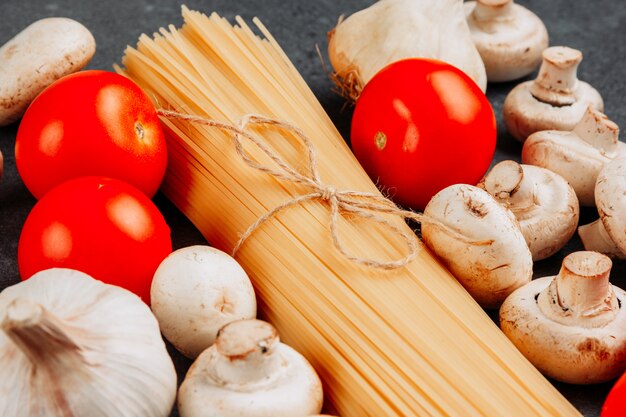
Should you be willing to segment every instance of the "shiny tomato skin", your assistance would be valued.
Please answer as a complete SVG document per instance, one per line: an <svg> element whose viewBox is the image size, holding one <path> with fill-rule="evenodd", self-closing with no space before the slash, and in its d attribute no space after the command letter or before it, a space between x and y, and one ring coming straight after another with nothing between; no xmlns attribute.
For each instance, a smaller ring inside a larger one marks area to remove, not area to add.
<svg viewBox="0 0 626 417"><path fill-rule="evenodd" d="M609 393L603 405L600 417L622 417L626 416L626 374L623 374L617 381Z"/></svg>
<svg viewBox="0 0 626 417"><path fill-rule="evenodd" d="M475 83L464 73L451 65L435 60L413 58L395 62L382 69L365 86L356 104L351 127L351 145L355 155L370 177L396 202L406 207L422 211L432 196L442 189L452 184L463 183L475 185L486 172L492 160L496 143L496 123L494 113L486 97Z"/></svg>
<svg viewBox="0 0 626 417"><path fill-rule="evenodd" d="M37 203L29 214L22 230L18 245L18 267L23 281L39 271L55 267L76 269L104 282L125 288L140 296L148 304L150 299L150 287L154 272L160 263L172 250L170 230L159 210L141 191L121 181L103 177L82 177L64 183L50 191Z"/></svg>
<svg viewBox="0 0 626 417"><path fill-rule="evenodd" d="M118 74L105 71L91 70L78 72L64 77L47 87L31 104L23 117L18 130L15 147L16 163L19 173L26 186L36 198L40 198L55 186L70 179L83 176L100 175L121 179L137 187L150 197L155 194L163 178L167 163L167 152L165 140L155 108L146 94L132 81Z"/></svg>

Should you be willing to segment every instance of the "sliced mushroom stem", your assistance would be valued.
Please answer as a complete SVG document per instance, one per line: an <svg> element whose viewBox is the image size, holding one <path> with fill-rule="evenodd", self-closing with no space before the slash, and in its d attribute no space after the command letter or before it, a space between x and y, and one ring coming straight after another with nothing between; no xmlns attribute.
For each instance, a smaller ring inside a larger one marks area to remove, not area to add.
<svg viewBox="0 0 626 417"><path fill-rule="evenodd" d="M611 260L606 256L597 252L579 251L565 257L558 275L545 290L540 293L537 301L541 309L546 316L562 324L574 324L585 327L597 327L605 325L613 320L619 307L617 299L609 282L609 276L612 265Z"/></svg>
<svg viewBox="0 0 626 417"><path fill-rule="evenodd" d="M574 127L573 132L582 139L596 148L604 155L613 154L618 151L619 137L619 128L617 124L612 121L603 113L588 106L580 122Z"/></svg>
<svg viewBox="0 0 626 417"><path fill-rule="evenodd" d="M601 219L599 219L591 223L579 227L578 232L579 236L582 241L585 250L603 253L611 257L622 259L626 259L626 256L616 244L608 233Z"/></svg>
<svg viewBox="0 0 626 417"><path fill-rule="evenodd" d="M566 47L560 46L548 48L543 51L543 61L540 68L538 76L530 88L531 94L540 101L556 106L564 106L573 104L576 100L574 93L578 83L577 74L577 70L578 66L582 60L582 54L580 51Z"/></svg>
<svg viewBox="0 0 626 417"><path fill-rule="evenodd" d="M258 320L241 320L232 323L222 328L218 334L215 345L217 354L213 357L209 367L211 375L216 382L233 386L249 384L254 381L260 381L278 373L281 361L280 356L274 354L279 342L279 337L275 328L268 323Z"/></svg>
<svg viewBox="0 0 626 417"><path fill-rule="evenodd" d="M474 18L478 21L491 21L495 20L502 21L506 21L512 19L513 9L513 0L477 0L474 12Z"/></svg>

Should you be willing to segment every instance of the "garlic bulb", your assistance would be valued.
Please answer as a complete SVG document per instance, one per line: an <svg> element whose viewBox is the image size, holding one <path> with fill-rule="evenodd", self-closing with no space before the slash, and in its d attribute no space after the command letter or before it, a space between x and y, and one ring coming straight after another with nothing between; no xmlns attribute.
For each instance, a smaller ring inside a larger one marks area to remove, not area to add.
<svg viewBox="0 0 626 417"><path fill-rule="evenodd" d="M437 59L458 67L474 80L484 92L486 88L487 78L484 64L471 38L470 30L466 21L462 0L381 0L369 7L354 14L343 20L328 34L329 40L328 50L331 63L335 71L334 77L345 95L356 101L364 85L380 70L388 64L406 58L418 57Z"/></svg>
<svg viewBox="0 0 626 417"><path fill-rule="evenodd" d="M67 269L50 269L38 273L26 281L7 288L0 293L0 414L4 417L59 417L80 416L99 417L168 416L174 403L176 391L176 373L160 334L157 322L147 306L138 297L123 289L102 283L81 272Z"/></svg>

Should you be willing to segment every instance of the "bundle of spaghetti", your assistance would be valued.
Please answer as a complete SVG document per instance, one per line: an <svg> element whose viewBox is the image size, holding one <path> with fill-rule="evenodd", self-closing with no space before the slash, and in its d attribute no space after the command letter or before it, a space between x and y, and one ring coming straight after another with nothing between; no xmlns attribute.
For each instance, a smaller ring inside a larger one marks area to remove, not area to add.
<svg viewBox="0 0 626 417"><path fill-rule="evenodd" d="M279 212L261 225L243 244L236 256L253 281L264 317L277 327L283 341L295 347L311 361L323 380L328 405L343 416L572 416L580 414L514 348L491 320L449 273L420 245L417 257L406 266L389 270L364 266L346 259L333 243L328 200L312 198ZM170 27L151 37L142 35L136 48L127 48L120 71L138 83L154 100L155 106L235 125L245 114L258 114L297 126L311 141L317 151L320 180L338 190L378 192L301 76L263 25L255 18L257 34L240 18L235 26L216 14L208 16L183 8L184 25L179 29ZM232 132L178 118L161 117L168 141L169 166L162 190L214 246L230 253L242 233L257 219L284 202L310 192L305 185L293 183L249 167L235 151ZM406 240L384 225L357 214L343 213L337 225L343 248L363 258L393 260L406 255ZM257 125L246 128L301 173L310 169L303 144L290 130L270 125ZM255 161L271 166L275 163L257 147L245 142L245 152ZM402 218L380 213L399 228L412 233Z"/></svg>

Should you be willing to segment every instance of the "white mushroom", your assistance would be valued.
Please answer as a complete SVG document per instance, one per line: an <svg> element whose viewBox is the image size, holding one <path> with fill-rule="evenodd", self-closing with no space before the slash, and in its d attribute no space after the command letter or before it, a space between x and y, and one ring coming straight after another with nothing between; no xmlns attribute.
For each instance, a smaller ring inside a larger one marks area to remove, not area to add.
<svg viewBox="0 0 626 417"><path fill-rule="evenodd" d="M178 398L178 406L181 417L282 417L305 416L317 414L322 410L323 396L321 383L317 375L307 360L292 348L280 342L276 330L268 323L258 320L243 320L230 323L220 330L215 344L201 354L191 366L179 391Z"/></svg>
<svg viewBox="0 0 626 417"><path fill-rule="evenodd" d="M545 130L571 130L579 122L588 106L603 112L603 101L599 93L588 84L577 79L577 68L582 59L582 55L580 51L566 47L549 47L543 51L543 61L536 79L519 84L507 95L503 107L504 122L510 134L521 142L534 132Z"/></svg>
<svg viewBox="0 0 626 417"><path fill-rule="evenodd" d="M595 199L600 218L592 223L579 227L578 232L586 250L592 250L607 254L608 256L626 259L626 156L608 162L603 168L597 178L595 190Z"/></svg>
<svg viewBox="0 0 626 417"><path fill-rule="evenodd" d="M503 331L532 364L547 376L567 383L584 384L598 383L612 379L623 373L626 368L626 309L622 308L626 299L626 292L609 284L609 275L612 264L609 258L597 252L576 252L565 257L558 276L539 278L512 293L504 302L500 311L500 325Z"/></svg>
<svg viewBox="0 0 626 417"><path fill-rule="evenodd" d="M537 132L529 136L523 146L521 159L523 163L543 167L557 173L566 179L574 189L579 201L582 206L591 206L595 205L594 192L596 180L601 169L606 163L622 154L626 155L626 145L618 140L619 130L618 126L603 114L589 107L580 121L571 131L550 130Z"/></svg>
<svg viewBox="0 0 626 417"><path fill-rule="evenodd" d="M461 184L447 187L435 195L424 210L424 214L439 223L424 221L421 230L424 242L443 262L457 279L482 307L491 308L498 307L511 292L530 281L532 276L532 257L518 224L512 212L502 206L487 192L477 187Z"/></svg>
<svg viewBox="0 0 626 417"><path fill-rule="evenodd" d="M254 291L247 274L235 260L225 253L211 247L198 245L184 248L175 251L162 261L155 273L151 288L151 308L159 323L163 335L181 352L187 357L194 358L214 343L217 333L225 324L237 320L256 317L256 303Z"/></svg>
<svg viewBox="0 0 626 417"><path fill-rule="evenodd" d="M564 178L546 169L529 165L521 165L514 161L507 160L495 165L478 186L486 190L501 204L513 212L519 223L522 232L530 249L534 261L544 259L552 255L562 248L576 232L579 216L579 205L574 191Z"/></svg>
<svg viewBox="0 0 626 417"><path fill-rule="evenodd" d="M500 82L513 80L526 76L536 69L542 63L542 51L548 47L548 33L544 24L534 13L510 0L479 0L465 2L464 7L473 42L476 46L485 65L488 82Z"/></svg>

